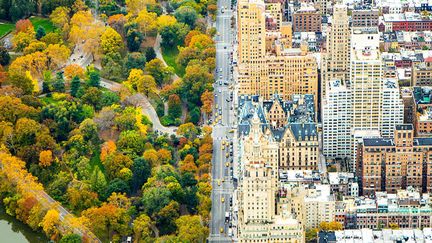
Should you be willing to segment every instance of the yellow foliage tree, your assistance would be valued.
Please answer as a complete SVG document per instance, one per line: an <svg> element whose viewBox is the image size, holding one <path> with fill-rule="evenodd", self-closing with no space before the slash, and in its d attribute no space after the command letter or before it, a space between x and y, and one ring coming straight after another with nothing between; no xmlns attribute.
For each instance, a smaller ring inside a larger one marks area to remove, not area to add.
<svg viewBox="0 0 432 243"><path fill-rule="evenodd" d="M38 80L32 77L32 74L31 76L30 71L26 71L26 77L30 80L31 80L33 87L33 93L37 94L37 92L38 94L40 90L39 87Z"/></svg>
<svg viewBox="0 0 432 243"><path fill-rule="evenodd" d="M177 19L173 16L169 15L162 15L157 18L157 25L159 30L167 26L171 26L177 23Z"/></svg>
<svg viewBox="0 0 432 243"><path fill-rule="evenodd" d="M51 165L53 161L53 157L52 152L51 150L44 150L40 152L39 157L39 165L41 165L43 167L47 167Z"/></svg>
<svg viewBox="0 0 432 243"><path fill-rule="evenodd" d="M157 29L158 25L157 24L157 14L152 12L149 12L145 9L144 9L139 12L137 17L135 20L137 23L139 27L140 31L144 33L144 36L147 36L147 34L154 33Z"/></svg>
<svg viewBox="0 0 432 243"><path fill-rule="evenodd" d="M104 54L108 54L117 53L123 48L123 43L122 38L118 32L117 34L117 31L110 27L108 27L102 35L101 38L101 48Z"/></svg>
<svg viewBox="0 0 432 243"><path fill-rule="evenodd" d="M51 44L45 49L44 53L46 54L48 60L48 64L51 70L52 69L56 69L63 65L67 60L69 57L71 53L70 49L63 45L57 44Z"/></svg>
<svg viewBox="0 0 432 243"><path fill-rule="evenodd" d="M140 11L145 10L147 5L152 5L156 4L156 1L154 0L126 0L125 2L129 14L135 15L139 13Z"/></svg>
<svg viewBox="0 0 432 243"><path fill-rule="evenodd" d="M66 66L64 70L64 76L66 80L70 80L74 77L77 76L81 79L84 79L85 77L85 71L82 67L77 64L69 64L71 65Z"/></svg>
<svg viewBox="0 0 432 243"><path fill-rule="evenodd" d="M55 240L59 233L58 228L57 228L60 222L60 216L58 211L54 209L50 209L46 214L41 223L41 225L44 231L51 239Z"/></svg>

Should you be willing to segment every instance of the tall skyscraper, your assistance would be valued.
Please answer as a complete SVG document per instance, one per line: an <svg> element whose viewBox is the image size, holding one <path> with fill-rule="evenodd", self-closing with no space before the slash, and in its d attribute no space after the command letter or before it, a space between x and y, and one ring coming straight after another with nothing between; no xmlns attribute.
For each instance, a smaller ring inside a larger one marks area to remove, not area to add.
<svg viewBox="0 0 432 243"><path fill-rule="evenodd" d="M322 75L321 84L322 99L326 98L327 87L327 83L334 79L338 79L345 82L349 77L349 54L350 36L349 21L347 11L347 7L344 5L335 4L333 11L333 16L332 23L327 36L326 48L327 52L323 54L321 71Z"/></svg>
<svg viewBox="0 0 432 243"><path fill-rule="evenodd" d="M254 63L265 56L265 3L261 0L240 0L238 6L238 49L239 65L246 63Z"/></svg>
<svg viewBox="0 0 432 243"><path fill-rule="evenodd" d="M351 135L352 121L352 91L343 84L341 80L334 79L327 83L327 92L323 102L323 155L330 159L341 158L347 158L351 155L352 141Z"/></svg>
<svg viewBox="0 0 432 243"><path fill-rule="evenodd" d="M352 125L354 130L361 130L380 129L381 125L383 82L383 65L380 54L379 47L379 33L377 28L356 28L352 30L351 41L351 53L349 86L353 95L353 114Z"/></svg>

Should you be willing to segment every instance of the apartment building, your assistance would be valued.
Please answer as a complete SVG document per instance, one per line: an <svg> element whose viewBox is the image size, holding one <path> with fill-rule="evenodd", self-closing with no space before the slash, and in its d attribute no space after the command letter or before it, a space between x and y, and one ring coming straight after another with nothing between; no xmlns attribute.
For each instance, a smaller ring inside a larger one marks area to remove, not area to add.
<svg viewBox="0 0 432 243"><path fill-rule="evenodd" d="M352 91L353 103L353 111L352 126L354 130L380 129L381 124L383 83L383 65L379 49L379 33L377 28L353 28L351 39L351 50L350 73L349 85Z"/></svg>
<svg viewBox="0 0 432 243"><path fill-rule="evenodd" d="M342 81L346 81L349 79L350 43L350 35L349 22L347 8L345 5L336 4L333 9L333 19L328 31L326 45L326 53L322 53L321 80L321 100L326 99L327 86L331 79L338 79Z"/></svg>
<svg viewBox="0 0 432 243"><path fill-rule="evenodd" d="M410 187L405 190L398 190L394 193L380 192L375 193L374 198L354 197L347 197L342 201L337 202L339 207L338 214L338 222L342 223L345 229L365 229L363 228L374 229L387 228L393 225L402 229L413 228L425 228L432 227L432 209L431 205L430 194L426 193L422 194L419 190Z"/></svg>
<svg viewBox="0 0 432 243"><path fill-rule="evenodd" d="M352 23L352 27L378 27L379 14L379 10L378 9L366 8L368 9L362 8L364 9L356 9L352 10L352 19L351 17Z"/></svg>
<svg viewBox="0 0 432 243"><path fill-rule="evenodd" d="M321 15L312 5L302 4L301 8L297 10L297 11L293 13L293 31L296 32L321 32Z"/></svg>
<svg viewBox="0 0 432 243"><path fill-rule="evenodd" d="M417 188L425 192L431 192L432 164L432 139L414 137L414 130L412 124L404 124L402 125L397 125L394 134L394 138L390 139L378 138L366 139L359 145L357 157L357 174L359 178L361 193L363 195L372 195L377 191L386 191L390 193L394 193L400 189L405 189L409 187Z"/></svg>
<svg viewBox="0 0 432 243"><path fill-rule="evenodd" d="M380 130L381 132L381 136L385 138L392 138L394 134L395 126L404 123L404 106L403 101L401 97L398 81L395 79L388 78L383 80L382 107L381 126Z"/></svg>
<svg viewBox="0 0 432 243"><path fill-rule="evenodd" d="M239 242L249 243L250 242L304 242L304 234L303 229L296 219L292 218L290 212L285 210L276 214L275 208L276 202L276 194L278 183L278 164L277 160L278 148L278 144L271 137L269 133L263 132L261 125L261 119L263 119L263 114L258 115L258 110L254 110L252 119L250 119L249 133L243 133L241 139L243 146L242 150L241 163L243 168L239 183L239 199L240 203L239 212Z"/></svg>
<svg viewBox="0 0 432 243"><path fill-rule="evenodd" d="M283 99L288 99L294 94L313 94L316 98L318 94L318 79L317 62L314 56L307 52L307 47L303 46L299 49L290 48L290 40L286 40L290 33L288 29L289 25L283 22L280 24L281 28L281 32L269 31L265 31L265 14L274 15L275 11L271 10L266 11L266 4L261 0L240 0L238 6L238 24L239 28L238 35L239 44L238 53L238 70L239 94L254 95L259 95L269 100L273 94L280 94ZM317 107L317 102L315 99L315 107Z"/></svg>
<svg viewBox="0 0 432 243"><path fill-rule="evenodd" d="M424 62L417 63L413 64L412 68L412 72L411 79L412 77L412 82L411 82L413 86L432 86L432 57L431 57L424 59Z"/></svg>
<svg viewBox="0 0 432 243"><path fill-rule="evenodd" d="M297 185L282 187L280 190L284 192L286 196L280 198L279 207L283 205L288 205L288 207L300 224L302 224L306 229L311 228L317 228L321 222L331 222L335 220L335 200L334 195L331 194L330 189L330 185L325 185L315 184L313 185Z"/></svg>
<svg viewBox="0 0 432 243"><path fill-rule="evenodd" d="M341 80L334 79L328 82L326 96L323 102L323 153L325 157L329 159L344 158L350 157L352 150L352 93Z"/></svg>
<svg viewBox="0 0 432 243"><path fill-rule="evenodd" d="M248 110L258 108L261 119L261 123L265 130L271 138L278 143L278 155L277 155L279 170L318 170L319 151L318 136L316 121L316 116L314 104L314 95L293 95L290 100L284 100L278 95L273 95L271 99L265 100L261 97L245 97L239 101L240 113L239 129L240 133L248 132L248 123L249 115Z"/></svg>
<svg viewBox="0 0 432 243"><path fill-rule="evenodd" d="M423 16L419 13L409 12L405 12L401 14L383 14L384 27L384 31L388 32L397 31L428 31L432 30L432 18L428 16Z"/></svg>

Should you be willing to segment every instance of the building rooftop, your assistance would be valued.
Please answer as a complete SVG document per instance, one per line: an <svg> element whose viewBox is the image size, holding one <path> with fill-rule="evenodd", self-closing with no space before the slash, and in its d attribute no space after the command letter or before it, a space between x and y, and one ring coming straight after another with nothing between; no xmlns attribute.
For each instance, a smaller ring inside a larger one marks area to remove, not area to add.
<svg viewBox="0 0 432 243"><path fill-rule="evenodd" d="M432 19L429 17L422 16L421 14L412 12L404 12L406 13L396 14L384 14L383 17L385 22L391 22L410 21L432 21Z"/></svg>
<svg viewBox="0 0 432 243"><path fill-rule="evenodd" d="M413 90L413 94L414 100L416 103L417 104L431 104L432 94L432 87L426 87L422 86L424 87L414 87Z"/></svg>

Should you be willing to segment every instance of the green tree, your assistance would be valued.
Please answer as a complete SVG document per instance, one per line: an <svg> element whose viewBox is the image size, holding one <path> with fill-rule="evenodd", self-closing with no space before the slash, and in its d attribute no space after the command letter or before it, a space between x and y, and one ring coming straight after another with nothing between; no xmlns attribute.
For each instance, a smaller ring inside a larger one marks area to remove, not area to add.
<svg viewBox="0 0 432 243"><path fill-rule="evenodd" d="M36 39L39 40L45 36L46 34L45 28L43 26L39 25L37 28L36 33Z"/></svg>
<svg viewBox="0 0 432 243"><path fill-rule="evenodd" d="M195 9L189 6L181 6L175 11L174 15L178 21L184 23L188 25L192 28L194 28L196 20L198 19L198 14Z"/></svg>
<svg viewBox="0 0 432 243"><path fill-rule="evenodd" d="M132 191L136 191L140 189L145 182L146 182L150 175L151 169L149 162L144 159L145 158L139 157L133 160L132 168L131 169L133 174L132 176L131 183L131 187Z"/></svg>
<svg viewBox="0 0 432 243"><path fill-rule="evenodd" d="M144 39L144 37L142 33L138 31L138 27L136 23L129 25L126 28L126 36L127 46L130 52L138 52Z"/></svg>
<svg viewBox="0 0 432 243"><path fill-rule="evenodd" d="M5 66L9 64L10 60L10 56L8 51L4 46L0 46L0 65Z"/></svg>
<svg viewBox="0 0 432 243"><path fill-rule="evenodd" d="M99 87L100 85L100 75L98 71L94 70L93 70L89 72L89 79L88 84L93 87Z"/></svg>
<svg viewBox="0 0 432 243"><path fill-rule="evenodd" d="M72 96L77 97L78 89L79 91L81 84L80 86L81 82L78 76L76 76L72 78L71 85L70 92Z"/></svg>
<svg viewBox="0 0 432 243"><path fill-rule="evenodd" d="M61 240L58 242L63 243L81 243L82 241L82 240L81 236L80 236L76 234L68 234L64 236L63 236Z"/></svg>
<svg viewBox="0 0 432 243"><path fill-rule="evenodd" d="M146 47L145 53L145 57L147 62L152 60L156 58L156 54L154 49L152 47L148 47L147 49Z"/></svg>
<svg viewBox="0 0 432 243"><path fill-rule="evenodd" d="M178 202L174 201L170 201L170 203L164 207L158 212L157 212L155 216L156 220L156 225L158 229L159 229L161 234L171 234L175 232L176 228L175 220L179 217L180 213L180 206Z"/></svg>
<svg viewBox="0 0 432 243"><path fill-rule="evenodd" d="M147 63L144 70L153 77L158 85L161 86L169 81L173 72L172 68L168 67L165 67L162 61L156 58L152 60Z"/></svg>
<svg viewBox="0 0 432 243"><path fill-rule="evenodd" d="M132 53L128 53L126 59L125 64L126 70L127 68L127 73L129 73L131 69L144 69L146 61L146 56L139 52L134 52Z"/></svg>
<svg viewBox="0 0 432 243"><path fill-rule="evenodd" d="M180 118L182 111L181 101L179 96L175 94L173 94L169 96L168 101L168 111L169 115L175 118Z"/></svg>
<svg viewBox="0 0 432 243"><path fill-rule="evenodd" d="M145 139L140 133L136 131L129 130L127 131L123 131L120 135L117 144L118 149L122 151L127 154L131 155L132 158L135 158L142 154L144 150Z"/></svg>
<svg viewBox="0 0 432 243"><path fill-rule="evenodd" d="M162 42L161 45L165 48L171 48L174 46L182 44L183 41L190 29L186 24L182 23L177 23L175 24L161 27L160 34L162 38Z"/></svg>
<svg viewBox="0 0 432 243"><path fill-rule="evenodd" d="M57 73L56 79L53 83L53 90L57 92L65 92L65 83L64 79L63 74L59 72L60 73Z"/></svg>
<svg viewBox="0 0 432 243"><path fill-rule="evenodd" d="M151 187L149 188L148 188L143 191L142 202L144 206L145 210L148 215L153 215L158 212L163 208L168 205L170 201L171 193L167 188L163 187Z"/></svg>
<svg viewBox="0 0 432 243"><path fill-rule="evenodd" d="M34 85L32 81L29 77L25 76L17 75L13 75L9 77L9 79L10 83L14 86L21 89L24 93L25 94L30 94L32 93L34 89Z"/></svg>

